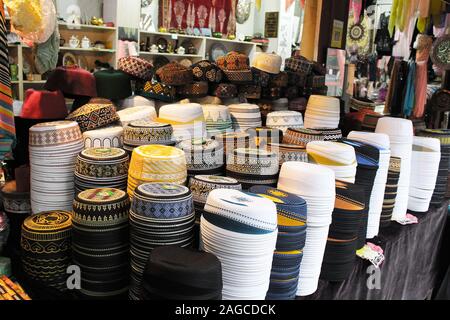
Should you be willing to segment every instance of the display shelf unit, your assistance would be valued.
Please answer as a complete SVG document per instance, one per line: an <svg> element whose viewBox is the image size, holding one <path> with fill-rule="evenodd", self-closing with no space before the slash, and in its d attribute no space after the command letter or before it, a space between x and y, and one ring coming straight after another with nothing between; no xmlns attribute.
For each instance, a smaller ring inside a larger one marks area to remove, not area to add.
<svg viewBox="0 0 450 320"><path fill-rule="evenodd" d="M140 31L139 36L139 43L143 42L146 43L148 38L150 45L156 44L159 38L163 38L172 43L175 48L182 46L184 42L191 42L196 49L197 54L187 54L165 53L151 53L147 51L140 51L140 56L145 59L150 60L156 56L163 56L167 58L171 61L179 61L183 59L191 59L193 63L203 60L209 60L211 47L215 44L219 43L224 46L227 52L234 51L246 54L252 60L256 53L262 50L257 43L209 37L170 33L156 32ZM189 49L185 47L186 50Z"/></svg>
<svg viewBox="0 0 450 320"><path fill-rule="evenodd" d="M93 69L95 65L95 60L99 59L103 62L107 62L114 67L116 66L116 48L118 27L99 26L83 24L70 24L59 22L58 24L61 37L63 43L59 48L62 55L68 52L72 53L76 56L81 54L86 62L89 69ZM90 39L91 45L98 41L99 41L105 44L106 49L98 49L93 47L89 48L81 48L81 42L84 36ZM80 42L79 47L73 48L69 46L69 41L72 36L76 36Z"/></svg>

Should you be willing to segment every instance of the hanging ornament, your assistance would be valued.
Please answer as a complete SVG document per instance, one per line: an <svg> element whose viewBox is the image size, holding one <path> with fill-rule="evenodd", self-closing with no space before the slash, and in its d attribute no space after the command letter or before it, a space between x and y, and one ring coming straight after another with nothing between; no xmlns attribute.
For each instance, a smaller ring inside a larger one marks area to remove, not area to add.
<svg viewBox="0 0 450 320"><path fill-rule="evenodd" d="M246 22L250 16L251 10L251 0L238 0L237 6L236 9L236 15L237 23L242 24Z"/></svg>
<svg viewBox="0 0 450 320"><path fill-rule="evenodd" d="M52 0L5 0L4 2L8 9L11 19L11 31L20 36L25 43L43 43L47 41L53 33L56 27L56 10Z"/></svg>

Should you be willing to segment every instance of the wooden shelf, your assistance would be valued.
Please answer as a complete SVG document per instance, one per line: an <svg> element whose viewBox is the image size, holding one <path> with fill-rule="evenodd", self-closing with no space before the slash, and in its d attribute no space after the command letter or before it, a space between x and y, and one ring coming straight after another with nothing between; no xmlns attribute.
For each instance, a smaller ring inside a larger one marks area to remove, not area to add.
<svg viewBox="0 0 450 320"><path fill-rule="evenodd" d="M84 52L103 53L114 53L117 51L114 49L102 49L88 48L90 49L80 48L63 47L59 47L60 51L75 51Z"/></svg>
<svg viewBox="0 0 450 320"><path fill-rule="evenodd" d="M115 27L99 26L82 24L78 25L65 23L60 22L58 24L61 29L78 30L91 30L107 32L113 32L117 30L117 28Z"/></svg>
<svg viewBox="0 0 450 320"><path fill-rule="evenodd" d="M203 58L203 56L201 55L183 54L167 53L153 53L144 51L140 51L139 55L157 56L177 57L192 58Z"/></svg>
<svg viewBox="0 0 450 320"><path fill-rule="evenodd" d="M48 81L44 80L34 81L24 80L23 83L26 84L44 84Z"/></svg>
<svg viewBox="0 0 450 320"><path fill-rule="evenodd" d="M177 38L183 38L198 39L202 39L205 38L201 36L189 35L181 34L171 33L153 32L145 31L140 31L141 35L146 35L165 36L170 37L175 40Z"/></svg>

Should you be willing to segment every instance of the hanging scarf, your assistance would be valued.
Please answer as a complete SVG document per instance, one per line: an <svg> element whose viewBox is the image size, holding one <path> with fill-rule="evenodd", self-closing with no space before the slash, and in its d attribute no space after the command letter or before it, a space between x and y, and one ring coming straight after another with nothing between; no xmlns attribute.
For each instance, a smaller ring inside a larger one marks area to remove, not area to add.
<svg viewBox="0 0 450 320"><path fill-rule="evenodd" d="M428 71L428 67L427 62L417 62L416 67L415 101L416 100L414 111L413 113L415 118L420 118L424 115L427 98L427 91Z"/></svg>
<svg viewBox="0 0 450 320"><path fill-rule="evenodd" d="M7 153L10 153L15 141L15 129L14 116L12 104L13 104L10 73L8 57L9 55L7 44L7 31L5 23L4 8L3 1L0 0L0 159L3 159Z"/></svg>
<svg viewBox="0 0 450 320"><path fill-rule="evenodd" d="M416 69L416 63L412 60L411 59L408 65L409 71L407 79L407 84L405 97L404 99L403 112L405 116L410 117L414 107L415 101L415 91Z"/></svg>
<svg viewBox="0 0 450 320"><path fill-rule="evenodd" d="M397 18L398 13L399 15L399 4L401 0L393 0L393 2L391 10L391 14L390 16L388 29L391 37L395 36L394 35L394 29L396 24Z"/></svg>
<svg viewBox="0 0 450 320"><path fill-rule="evenodd" d="M362 0L352 0L352 6L354 18L355 23L357 24L360 22L360 18L362 9Z"/></svg>

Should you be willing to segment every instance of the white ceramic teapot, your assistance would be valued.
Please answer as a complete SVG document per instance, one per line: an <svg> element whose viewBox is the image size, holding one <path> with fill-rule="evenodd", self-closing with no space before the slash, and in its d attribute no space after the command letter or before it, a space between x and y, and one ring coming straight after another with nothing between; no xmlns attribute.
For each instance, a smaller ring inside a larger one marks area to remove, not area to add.
<svg viewBox="0 0 450 320"><path fill-rule="evenodd" d="M185 49L184 47L180 46L177 51L178 54L183 55L184 55L186 50Z"/></svg>
<svg viewBox="0 0 450 320"><path fill-rule="evenodd" d="M74 35L72 35L69 41L69 44L71 48L78 48L80 44L80 40Z"/></svg>
<svg viewBox="0 0 450 320"><path fill-rule="evenodd" d="M159 52L158 49L157 45L153 44L150 48L150 52L153 53L157 53Z"/></svg>
<svg viewBox="0 0 450 320"><path fill-rule="evenodd" d="M88 39L85 35L82 40L81 45L83 49L89 49L91 45L89 38Z"/></svg>

